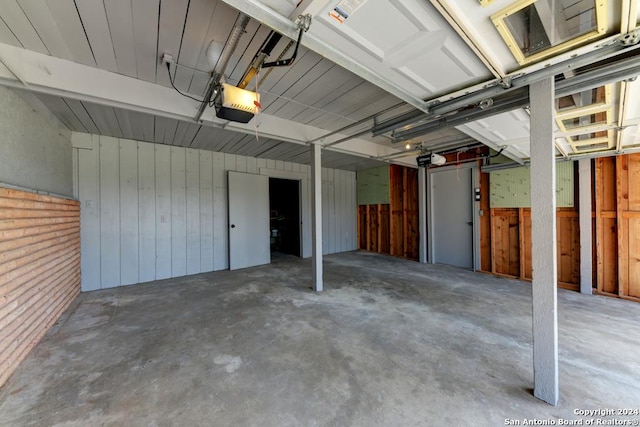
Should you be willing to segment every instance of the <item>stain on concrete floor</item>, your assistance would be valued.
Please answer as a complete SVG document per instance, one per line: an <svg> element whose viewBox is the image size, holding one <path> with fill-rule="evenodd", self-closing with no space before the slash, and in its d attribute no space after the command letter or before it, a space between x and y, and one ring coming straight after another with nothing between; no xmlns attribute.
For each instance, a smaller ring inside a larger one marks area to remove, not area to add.
<svg viewBox="0 0 640 427"><path fill-rule="evenodd" d="M438 265L425 265L394 258L361 253L349 253L325 257L325 292L311 292L311 261L282 257L270 265L231 272L223 271L82 294L0 391L0 425L15 426L307 426L504 425L504 419L581 419L573 409L632 408L640 401L640 304L559 290L561 402L554 408L532 397L531 284Z"/></svg>

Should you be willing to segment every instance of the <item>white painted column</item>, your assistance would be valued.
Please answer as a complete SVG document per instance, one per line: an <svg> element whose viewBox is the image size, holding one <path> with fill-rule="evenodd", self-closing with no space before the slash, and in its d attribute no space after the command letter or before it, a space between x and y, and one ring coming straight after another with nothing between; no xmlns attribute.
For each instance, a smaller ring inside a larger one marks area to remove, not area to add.
<svg viewBox="0 0 640 427"><path fill-rule="evenodd" d="M418 172L418 205L419 227L419 262L423 263L427 263L427 235L426 194L426 167L419 167Z"/></svg>
<svg viewBox="0 0 640 427"><path fill-rule="evenodd" d="M532 284L533 300L533 353L534 375L534 396L552 405L556 405L559 398L558 371L557 285L556 201L555 192L556 188L555 169L555 149L553 137L554 101L554 78L550 77L542 81L530 84L531 132L530 136L531 158L531 188L532 252L533 280Z"/></svg>
<svg viewBox="0 0 640 427"><path fill-rule="evenodd" d="M323 291L323 265L322 232L322 186L321 163L321 144L311 144L311 177L312 223L312 253L313 275L313 287L316 292Z"/></svg>
<svg viewBox="0 0 640 427"><path fill-rule="evenodd" d="M434 244L433 239L433 232L434 228L433 219L433 199L432 195L433 193L432 180L432 176L433 172L429 172L429 171L425 169L426 175L426 185L427 193L426 200L426 230L427 237L426 241L427 247L427 263L433 263Z"/></svg>
<svg viewBox="0 0 640 427"><path fill-rule="evenodd" d="M580 292L584 294L592 294L593 282L592 271L592 200L591 195L592 191L591 170L591 159L581 159L578 161L579 177L579 217L580 239Z"/></svg>

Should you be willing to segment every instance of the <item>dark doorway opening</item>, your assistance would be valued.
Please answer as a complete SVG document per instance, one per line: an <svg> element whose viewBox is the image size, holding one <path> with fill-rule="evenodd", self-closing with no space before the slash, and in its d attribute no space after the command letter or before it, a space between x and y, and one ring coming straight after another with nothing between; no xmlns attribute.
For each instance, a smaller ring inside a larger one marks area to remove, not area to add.
<svg viewBox="0 0 640 427"><path fill-rule="evenodd" d="M270 178L269 183L271 250L272 253L277 253L294 255L300 258L300 181L275 178Z"/></svg>

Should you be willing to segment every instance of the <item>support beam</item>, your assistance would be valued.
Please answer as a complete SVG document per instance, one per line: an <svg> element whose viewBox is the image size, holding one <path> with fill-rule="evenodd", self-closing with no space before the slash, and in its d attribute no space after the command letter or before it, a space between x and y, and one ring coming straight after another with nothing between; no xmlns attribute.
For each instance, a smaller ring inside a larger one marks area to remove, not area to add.
<svg viewBox="0 0 640 427"><path fill-rule="evenodd" d="M555 191L556 187L555 150L553 135L554 105L554 83L553 76L530 85L531 131L531 187L532 249L533 283L532 282L533 329L534 396L552 405L557 405L559 397L558 370L557 279L556 204Z"/></svg>
<svg viewBox="0 0 640 427"><path fill-rule="evenodd" d="M58 96L101 105L194 123L193 117L200 103L182 96L171 88L122 75L9 45L0 43L0 85L29 91L33 93ZM216 117L211 109L207 109L198 123L206 126L217 127L254 136L257 127L261 136L278 140L306 145L308 141L320 138L327 134L327 130L281 118L260 112L257 125L252 121L246 124L221 120ZM355 138L328 149L332 151L372 158L397 154L403 152L404 147L393 148L362 139ZM329 142L348 136L339 133L324 141ZM397 159L394 163L409 163L410 159Z"/></svg>
<svg viewBox="0 0 640 427"><path fill-rule="evenodd" d="M419 227L419 263L427 263L427 216L426 212L427 208L426 200L427 196L426 189L426 168L421 166L418 170L418 205Z"/></svg>
<svg viewBox="0 0 640 427"><path fill-rule="evenodd" d="M312 219L312 249L313 279L313 289L317 292L323 291L323 265L322 232L322 186L321 163L321 145L317 144L311 144L311 179Z"/></svg>
<svg viewBox="0 0 640 427"><path fill-rule="evenodd" d="M426 262L432 264L434 263L433 257L434 249L433 232L434 228L433 219L433 210L434 212L432 193L433 193L432 182L432 176L433 172L425 170L426 176L426 228L426 233L427 237L426 241L427 247L426 254L427 252Z"/></svg>
<svg viewBox="0 0 640 427"><path fill-rule="evenodd" d="M592 210L591 195L592 191L591 172L591 159L581 159L578 161L579 175L579 218L580 240L580 292L584 294L592 294L593 282L592 271Z"/></svg>

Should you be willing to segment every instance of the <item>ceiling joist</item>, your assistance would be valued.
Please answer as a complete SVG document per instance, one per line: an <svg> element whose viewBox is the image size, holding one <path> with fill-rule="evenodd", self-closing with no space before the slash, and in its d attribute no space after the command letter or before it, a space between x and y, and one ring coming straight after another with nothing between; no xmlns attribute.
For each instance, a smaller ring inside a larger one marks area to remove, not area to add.
<svg viewBox="0 0 640 427"><path fill-rule="evenodd" d="M194 122L193 116L199 104L169 88L107 71L0 43L0 60L6 66L0 66L0 84L39 93L58 96L192 123L234 131L253 136L257 132L263 137L293 143L307 145L310 140L316 139L327 133L323 129L280 118L269 114L261 113L256 117L256 125L252 122L247 124L223 121L214 117L213 111L209 108L200 122ZM368 158L374 158L395 153L401 150L364 140L353 139L346 145L338 145L334 150ZM340 138L345 136L337 133L334 138ZM407 160L408 165L414 163Z"/></svg>

